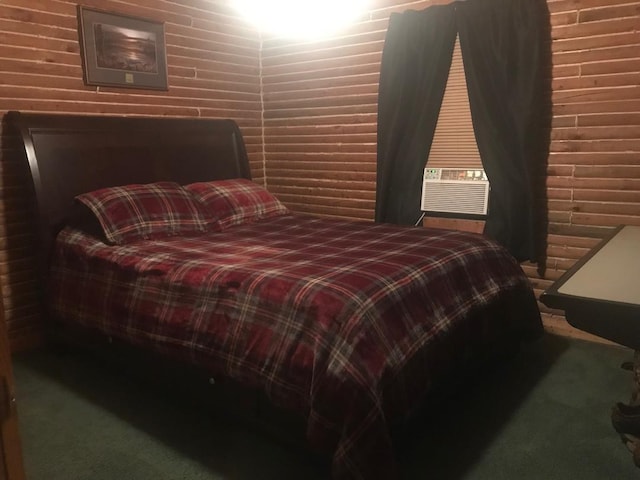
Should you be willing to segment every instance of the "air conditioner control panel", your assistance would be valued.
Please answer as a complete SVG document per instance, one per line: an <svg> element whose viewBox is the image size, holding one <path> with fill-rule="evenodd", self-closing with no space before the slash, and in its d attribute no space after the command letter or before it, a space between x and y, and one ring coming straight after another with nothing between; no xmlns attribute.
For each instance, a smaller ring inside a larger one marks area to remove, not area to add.
<svg viewBox="0 0 640 480"><path fill-rule="evenodd" d="M483 169L464 169L442 168L424 168L424 180L445 180L468 181L489 181Z"/></svg>

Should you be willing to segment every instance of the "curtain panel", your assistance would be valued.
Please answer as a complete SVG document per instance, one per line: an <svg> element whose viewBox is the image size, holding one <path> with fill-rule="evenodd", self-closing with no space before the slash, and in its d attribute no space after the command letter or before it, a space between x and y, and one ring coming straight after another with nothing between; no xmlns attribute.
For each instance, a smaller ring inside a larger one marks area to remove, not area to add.
<svg viewBox="0 0 640 480"><path fill-rule="evenodd" d="M535 209L534 178L544 141L542 115L544 107L544 48L547 43L543 0L467 0L391 15L383 52L379 87L376 210L375 221L412 225L420 216L420 199L423 169L429 153L449 71L455 38L459 34L474 129L481 159L491 185L490 206L484 233L502 244L520 261L527 260L537 261L540 253Z"/></svg>

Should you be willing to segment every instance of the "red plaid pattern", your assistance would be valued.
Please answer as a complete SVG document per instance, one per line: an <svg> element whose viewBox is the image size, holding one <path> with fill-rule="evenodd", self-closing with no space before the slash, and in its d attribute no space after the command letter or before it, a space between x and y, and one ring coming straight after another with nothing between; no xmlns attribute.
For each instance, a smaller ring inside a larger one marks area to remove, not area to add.
<svg viewBox="0 0 640 480"><path fill-rule="evenodd" d="M207 230L207 222L198 205L187 191L175 182L159 182L151 184L136 184L106 188L79 195L75 198L91 209L101 225L106 238L111 243L120 245L137 240L160 238L170 236L200 234Z"/></svg>
<svg viewBox="0 0 640 480"><path fill-rule="evenodd" d="M307 436L312 446L333 452L334 478L394 478L394 461L388 427L418 406L436 380L448 374L452 360L487 346L493 338L515 341L542 328L530 283L515 260L502 247L480 236L468 233L287 215L196 237L166 239L118 247L108 246L81 232L65 229L59 236L51 274L50 305L57 316L139 345L205 366L214 372L263 389L275 404L307 414ZM528 293L531 302L519 304L516 315L472 321L475 311L517 291Z"/></svg>
<svg viewBox="0 0 640 480"><path fill-rule="evenodd" d="M253 222L261 219L288 214L289 210L276 198L269 192L258 184L246 179L232 179L217 181L196 183L185 186L213 217L216 224L222 229L235 225Z"/></svg>

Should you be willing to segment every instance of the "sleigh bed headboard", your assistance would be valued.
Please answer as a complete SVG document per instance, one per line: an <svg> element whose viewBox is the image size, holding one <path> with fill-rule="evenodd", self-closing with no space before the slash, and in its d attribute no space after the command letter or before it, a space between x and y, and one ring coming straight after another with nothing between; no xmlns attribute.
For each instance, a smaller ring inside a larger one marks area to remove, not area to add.
<svg viewBox="0 0 640 480"><path fill-rule="evenodd" d="M25 113L16 111L7 113L7 121L20 132L32 176L39 217L39 231L43 260L48 259L53 238L73 210L74 198L78 194L109 186L162 181L173 181L183 184L210 180L236 178L251 178L249 163L240 130L233 120L219 119L171 118L91 116Z"/></svg>

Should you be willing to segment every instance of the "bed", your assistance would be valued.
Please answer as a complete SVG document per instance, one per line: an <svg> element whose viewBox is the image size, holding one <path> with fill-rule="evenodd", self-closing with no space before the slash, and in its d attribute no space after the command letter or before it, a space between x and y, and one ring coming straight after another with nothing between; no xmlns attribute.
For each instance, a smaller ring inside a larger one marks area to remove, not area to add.
<svg viewBox="0 0 640 480"><path fill-rule="evenodd" d="M542 333L540 317L531 286L516 261L501 247L477 234L309 216L292 212L262 187L251 181L249 162L240 130L232 120L74 116L9 112L8 121L21 131L38 204L42 285L51 329L83 332L71 338L83 343L87 333L116 340L143 354L158 355L183 369L197 368L257 392L271 404L301 419L309 448L331 457L333 478L393 478L397 473L391 436L396 426L405 425L454 373L498 352L509 351ZM153 200L148 213L136 208L136 221L121 223L123 210L109 210L113 199L118 209L132 197ZM138 221L152 210L155 217L141 228Z"/></svg>

